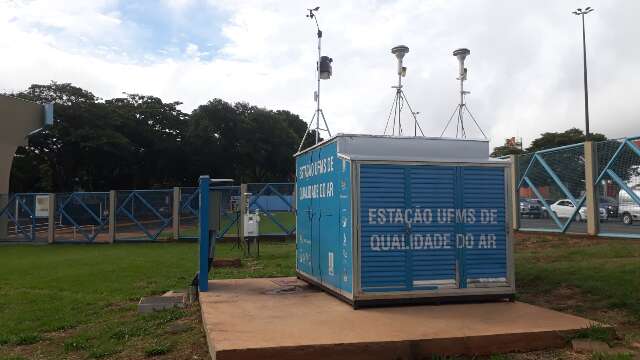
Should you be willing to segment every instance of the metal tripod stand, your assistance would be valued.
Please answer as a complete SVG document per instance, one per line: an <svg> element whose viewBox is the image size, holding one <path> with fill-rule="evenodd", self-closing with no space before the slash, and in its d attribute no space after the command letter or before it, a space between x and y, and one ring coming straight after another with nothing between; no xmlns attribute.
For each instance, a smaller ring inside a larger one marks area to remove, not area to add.
<svg viewBox="0 0 640 360"><path fill-rule="evenodd" d="M464 124L464 109L466 111L473 121L486 140L487 137L471 112L467 106L465 102L465 96L471 92L469 92L464 90L464 81L466 77L466 74L464 74L459 77L460 83L460 103L456 107L440 136L441 137L443 136L454 117L457 115L456 132L456 137L466 138L466 130Z"/></svg>
<svg viewBox="0 0 640 360"><path fill-rule="evenodd" d="M411 107L402 89L402 85L401 84L392 87L396 89L396 94L394 98L385 127L384 133L386 136L387 132L388 126L391 120L393 114L393 121L391 129L391 135L395 135L396 125L398 130L398 136L401 136L403 130L401 120L401 114L405 104L409 109L413 118L414 122L414 136L417 136L418 129L423 137L424 135L423 131L421 128L417 120L416 114Z"/></svg>

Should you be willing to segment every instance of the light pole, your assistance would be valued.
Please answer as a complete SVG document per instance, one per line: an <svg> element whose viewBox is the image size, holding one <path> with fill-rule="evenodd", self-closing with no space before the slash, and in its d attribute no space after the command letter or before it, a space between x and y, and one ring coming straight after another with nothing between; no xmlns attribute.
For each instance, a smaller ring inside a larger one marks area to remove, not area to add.
<svg viewBox="0 0 640 360"><path fill-rule="evenodd" d="M584 15L585 15L593 11L594 9L590 7L586 7L585 9L578 8L572 12L575 15L581 16L582 22L582 28L583 50L583 58L584 80L584 84L585 102L584 100L585 108L585 123L586 131L585 136L587 140L590 138L589 121L588 93L587 70L586 49L585 30L584 19Z"/></svg>

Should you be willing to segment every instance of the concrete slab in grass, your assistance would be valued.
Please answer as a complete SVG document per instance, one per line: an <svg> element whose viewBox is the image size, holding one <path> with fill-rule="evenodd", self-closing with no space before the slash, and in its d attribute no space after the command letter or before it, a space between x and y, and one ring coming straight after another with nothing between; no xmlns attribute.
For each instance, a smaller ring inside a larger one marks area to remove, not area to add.
<svg viewBox="0 0 640 360"><path fill-rule="evenodd" d="M161 296L157 296L143 297L140 301L138 305L138 313L144 313L173 308L180 308L185 306L186 297L184 293L178 293L171 291Z"/></svg>
<svg viewBox="0 0 640 360"><path fill-rule="evenodd" d="M359 359L410 359L441 355L478 355L519 351L529 351L564 346L572 333L593 323L586 319L518 302L406 306L354 310L347 304L298 280L288 279L246 279L210 281L210 291L200 294L202 317L212 358L219 360L270 359Z"/></svg>

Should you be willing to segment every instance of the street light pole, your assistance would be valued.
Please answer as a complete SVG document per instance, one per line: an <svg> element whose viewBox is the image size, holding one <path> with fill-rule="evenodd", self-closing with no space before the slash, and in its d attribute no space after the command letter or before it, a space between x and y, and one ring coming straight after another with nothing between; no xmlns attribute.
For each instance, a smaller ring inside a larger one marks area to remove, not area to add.
<svg viewBox="0 0 640 360"><path fill-rule="evenodd" d="M583 68L584 84L585 102L584 100L585 108L585 137L588 141L589 137L590 139L589 121L588 89L587 71L586 48L585 25L583 16L593 11L594 9L590 7L586 7L584 10L580 8L573 12L573 14L581 16L582 24L583 53Z"/></svg>

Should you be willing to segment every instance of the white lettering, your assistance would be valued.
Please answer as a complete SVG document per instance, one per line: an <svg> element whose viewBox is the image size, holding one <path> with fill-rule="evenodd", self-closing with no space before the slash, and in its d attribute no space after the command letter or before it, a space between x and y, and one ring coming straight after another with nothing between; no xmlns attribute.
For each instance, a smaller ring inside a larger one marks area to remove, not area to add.
<svg viewBox="0 0 640 360"><path fill-rule="evenodd" d="M376 224L375 219L375 210L377 209L369 208L368 211L368 220L369 224Z"/></svg>
<svg viewBox="0 0 640 360"><path fill-rule="evenodd" d="M380 241L379 236L374 234L370 237L371 249L374 251L380 251Z"/></svg>

